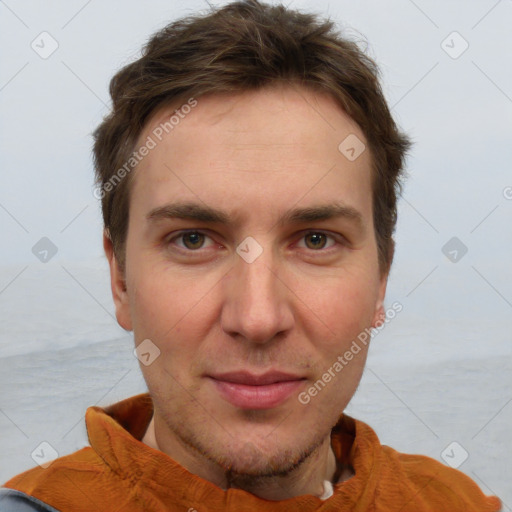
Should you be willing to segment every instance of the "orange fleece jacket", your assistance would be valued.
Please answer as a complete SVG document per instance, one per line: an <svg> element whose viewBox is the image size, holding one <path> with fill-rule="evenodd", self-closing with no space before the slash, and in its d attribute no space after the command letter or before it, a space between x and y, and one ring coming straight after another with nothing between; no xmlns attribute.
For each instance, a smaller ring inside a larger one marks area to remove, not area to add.
<svg viewBox="0 0 512 512"><path fill-rule="evenodd" d="M239 512L310 512L314 511L379 512L495 512L500 510L500 500L495 497L486 497L472 480L461 472L448 467L429 457L403 454L380 444L375 432L364 423L342 414L331 435L333 449L339 463L351 465L355 473L349 480L334 485L334 494L324 501L314 495L304 495L280 501L267 501L240 489L223 489L191 473L167 455L140 442L153 414L152 400L147 393L120 402L104 410L98 407L87 408L86 421L90 445L70 455L59 458L45 469L38 467L25 472L8 481L4 486L16 489L41 500L62 512L124 511Z"/></svg>

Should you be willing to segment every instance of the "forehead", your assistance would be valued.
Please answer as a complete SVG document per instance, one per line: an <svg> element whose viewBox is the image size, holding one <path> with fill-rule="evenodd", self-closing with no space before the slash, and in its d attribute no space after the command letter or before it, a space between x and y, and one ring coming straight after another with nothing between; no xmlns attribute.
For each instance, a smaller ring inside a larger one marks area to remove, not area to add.
<svg viewBox="0 0 512 512"><path fill-rule="evenodd" d="M248 207L255 202L268 213L286 205L341 201L358 208L365 217L371 215L371 160L369 151L364 151L355 159L350 160L344 152L347 139L358 152L365 145L365 138L360 128L338 105L330 95L300 87L280 86L232 94L212 94L193 99L186 99L158 109L147 122L139 138L139 146L149 141L153 147L138 165L133 177L132 202L137 202L136 208L147 211L168 201L179 199L191 199L228 207Z"/></svg>

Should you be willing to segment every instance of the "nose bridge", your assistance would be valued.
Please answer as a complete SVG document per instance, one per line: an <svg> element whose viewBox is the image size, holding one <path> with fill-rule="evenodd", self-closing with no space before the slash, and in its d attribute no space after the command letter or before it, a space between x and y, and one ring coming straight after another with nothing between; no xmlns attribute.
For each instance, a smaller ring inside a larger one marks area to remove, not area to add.
<svg viewBox="0 0 512 512"><path fill-rule="evenodd" d="M265 258L261 257L260 261L254 261L253 263L237 262L240 269L238 276L240 280L240 285L245 289L241 292L253 310L258 309L262 311L266 309L272 310L273 302L278 300L276 286L277 277L275 271L270 270L273 268L271 258Z"/></svg>
<svg viewBox="0 0 512 512"><path fill-rule="evenodd" d="M228 287L225 291L225 299L222 316L223 329L233 335L240 335L249 341L262 343L271 340L276 334L288 330L293 322L293 316L288 301L287 290L278 277L279 265L270 249L262 251L255 259L245 258L243 254L237 254ZM246 248L241 243L242 249Z"/></svg>

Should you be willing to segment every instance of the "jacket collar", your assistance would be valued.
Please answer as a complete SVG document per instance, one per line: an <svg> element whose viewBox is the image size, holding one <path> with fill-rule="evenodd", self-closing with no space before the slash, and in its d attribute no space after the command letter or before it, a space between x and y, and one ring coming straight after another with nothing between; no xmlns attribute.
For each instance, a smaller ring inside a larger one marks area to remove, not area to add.
<svg viewBox="0 0 512 512"><path fill-rule="evenodd" d="M267 501L241 489L230 489L224 490L210 482L191 473L167 455L146 445L141 441L153 414L153 404L149 394L143 394L119 402L107 408L89 407L86 413L86 425L91 446L111 470L124 481L138 487L141 492L148 491L163 503L182 503L184 510L190 509L205 510L204 504L208 503L212 509L237 510L265 510L269 512L281 512L287 510L299 510L306 512L317 510L325 503L334 503L348 507L355 504L363 493L367 499L376 482L372 482L378 460L375 451L380 444L376 435L369 426L346 415L342 414L331 433L331 442L338 464L350 464L356 474L347 481L335 484L333 496L325 501L313 495L304 495L280 501Z"/></svg>

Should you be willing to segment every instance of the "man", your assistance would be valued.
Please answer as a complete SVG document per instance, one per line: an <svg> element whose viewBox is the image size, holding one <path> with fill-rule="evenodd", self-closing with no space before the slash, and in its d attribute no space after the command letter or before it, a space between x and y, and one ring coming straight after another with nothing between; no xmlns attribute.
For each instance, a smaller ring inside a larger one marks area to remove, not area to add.
<svg viewBox="0 0 512 512"><path fill-rule="evenodd" d="M2 504L6 510L290 511L339 510L354 511L497 511L499 499L486 497L468 477L427 457L401 454L380 444L372 428L343 414L360 381L369 345L364 333L386 321L384 302L387 279L393 256L393 232L396 221L396 194L409 141L394 124L378 83L376 66L353 44L336 33L331 23L298 12L253 1L232 3L206 16L190 17L167 26L149 41L141 58L120 71L110 83L114 109L95 132L94 157L105 226L104 247L109 263L117 320L124 329L132 330L149 394L131 398L105 409L91 407L85 416L91 446L7 481Z"/></svg>

